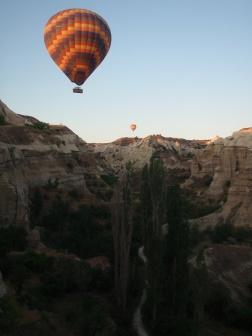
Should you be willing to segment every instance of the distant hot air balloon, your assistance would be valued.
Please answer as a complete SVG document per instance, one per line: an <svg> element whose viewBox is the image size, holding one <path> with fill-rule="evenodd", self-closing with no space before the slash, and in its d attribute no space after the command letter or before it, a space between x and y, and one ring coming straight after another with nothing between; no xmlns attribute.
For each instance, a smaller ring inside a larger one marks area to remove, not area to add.
<svg viewBox="0 0 252 336"><path fill-rule="evenodd" d="M70 80L79 86L82 85L103 60L108 52L111 42L111 34L109 26L103 18L97 14L89 10L83 9L68 9L59 12L50 18L45 27L44 32L44 39L47 50L54 61ZM78 87L72 90L75 92L82 93L82 89Z"/></svg>
<svg viewBox="0 0 252 336"><path fill-rule="evenodd" d="M134 132L137 126L136 124L131 124L130 127L133 132Z"/></svg>

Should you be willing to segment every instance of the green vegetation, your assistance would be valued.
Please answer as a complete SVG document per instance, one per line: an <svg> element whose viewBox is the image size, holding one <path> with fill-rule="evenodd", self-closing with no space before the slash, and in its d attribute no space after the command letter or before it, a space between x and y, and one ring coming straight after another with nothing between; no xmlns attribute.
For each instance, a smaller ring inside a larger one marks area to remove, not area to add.
<svg viewBox="0 0 252 336"><path fill-rule="evenodd" d="M0 298L0 327L1 335L12 335L12 333L17 331L18 329L19 321L21 317L21 314L19 305L14 298L9 296L4 296L6 297Z"/></svg>
<svg viewBox="0 0 252 336"><path fill-rule="evenodd" d="M221 203L214 200L209 199L208 202L202 202L202 200L198 198L194 195L194 197L192 200L190 195L186 195L187 201L186 210L188 218L192 219L202 217L210 214L217 211L221 208Z"/></svg>
<svg viewBox="0 0 252 336"><path fill-rule="evenodd" d="M41 191L37 188L36 187L32 194L30 198L30 220L33 227L36 225L36 221L38 218L40 214L43 207L43 197Z"/></svg>
<svg viewBox="0 0 252 336"><path fill-rule="evenodd" d="M200 187L209 187L212 182L213 178L211 175L205 175L201 177L199 177L193 176L192 179L194 182L195 186Z"/></svg>
<svg viewBox="0 0 252 336"><path fill-rule="evenodd" d="M46 269L41 276L42 286L42 292L45 296L49 298L53 297L55 298L64 296L68 293L76 292L77 290L81 291L85 291L90 284L92 280L92 276L91 271L89 266L82 262L78 263L70 260L65 260L61 258L55 260L51 268Z"/></svg>
<svg viewBox="0 0 252 336"><path fill-rule="evenodd" d="M191 305L190 289L192 280L189 276L188 266L189 248L189 227L186 219L185 208L185 202L182 197L179 186L174 185L167 188L167 198L166 207L167 215L166 220L169 225L168 233L163 242L161 272L161 280L159 283L160 289L157 300L158 304L157 318L152 327L153 333L161 336L169 334L178 336L191 335L197 335L197 324L195 320L195 309ZM149 320L147 308L147 314L146 318Z"/></svg>
<svg viewBox="0 0 252 336"><path fill-rule="evenodd" d="M67 317L67 321L62 320L62 324L66 323L66 328L76 335L91 335L95 332L105 336L113 335L116 327L111 317L111 313L106 301L99 295L111 289L111 275L92 268L84 262L69 258L65 255L57 256L49 256L31 251L25 251L27 252L11 255L5 258L3 270L5 278L10 286L15 290L15 295L19 303L14 298L6 297L0 300L0 330L3 335L22 335L27 325L19 324L23 314L28 308L40 314L42 325L30 324L32 335L37 331L50 326L48 319L43 319L53 311L61 310L60 314L62 318ZM60 299L64 301L66 297L75 298L72 304L61 305L57 303ZM54 334L58 335L56 329ZM24 312L22 307L26 307Z"/></svg>
<svg viewBox="0 0 252 336"><path fill-rule="evenodd" d="M114 281L116 298L118 306L122 313L122 316L125 316L128 300L128 294L130 274L130 268L131 262L130 258L133 228L134 221L133 220L133 205L132 182L132 165L130 161L126 165L125 170L117 184L114 192L111 205L112 211L112 227L114 251Z"/></svg>
<svg viewBox="0 0 252 336"><path fill-rule="evenodd" d="M26 238L27 234L24 228L22 227L14 226L10 226L5 228L0 228L0 257L1 257L5 256L8 252L13 251L23 251L27 247L27 243Z"/></svg>
<svg viewBox="0 0 252 336"><path fill-rule="evenodd" d="M210 238L213 243L221 243L229 241L230 243L234 242L239 243L250 242L252 245L252 229L244 227L235 227L229 223L221 223L219 224L218 224L213 228L206 231L206 234L208 234Z"/></svg>
<svg viewBox="0 0 252 336"><path fill-rule="evenodd" d="M57 189L57 188L59 184L59 180L60 179L56 178L54 180L51 178L49 178L47 182L46 189L51 190Z"/></svg>
<svg viewBox="0 0 252 336"><path fill-rule="evenodd" d="M237 328L243 330L252 331L252 302L243 302L242 304L234 306L231 300L231 293L227 289L223 287L222 289L220 285L217 287L212 291L211 290L211 295L208 299L206 303L205 309L209 316L214 319L220 321L224 322L228 326Z"/></svg>
<svg viewBox="0 0 252 336"><path fill-rule="evenodd" d="M149 321L150 319L152 326L156 326L157 317L159 313L160 305L161 288L160 284L161 280L162 263L162 242L161 244L162 234L161 228L165 221L165 203L166 199L165 174L164 168L162 162L158 159L152 158L149 166L145 166L143 170L142 177L141 201L143 232L145 252L148 259L148 280L150 288L148 293L149 305L151 309Z"/></svg>
<svg viewBox="0 0 252 336"><path fill-rule="evenodd" d="M208 290L209 279L204 261L204 244L219 243L252 243L252 229L236 228L229 223L221 223L201 233L196 226L190 228L188 220L191 216L210 212L218 208L219 204L213 200L203 206L191 195L185 194L177 184L171 185L172 180L166 173L162 161L157 158L152 158L142 171L140 196L134 181L140 182L140 175L134 176L131 164L127 165L124 177L118 181L113 174L103 175L99 178L91 176L90 185L101 190L96 190L103 200L107 192L115 191L110 208L106 202L89 205L78 206L81 195L77 190L66 191L59 196L61 192L58 179L49 179L45 188L35 188L30 194L30 218L32 226L39 226L42 240L48 247L57 250L49 252L50 256L27 249L26 231L18 227L0 228L0 268L8 285L16 299L6 297L0 300L0 329L6 335L23 335L23 325L18 322L23 318L19 307L38 312L40 319L37 325L31 325L32 332L45 323L50 330L55 318L69 334L76 336L82 335L117 336L131 335L132 313L139 301L143 286L147 286L147 300L143 308L143 315L145 324L152 335L191 336L203 335L204 313L212 319L240 329L251 330L252 310L251 302L246 302L242 305L234 307L229 291L224 287L217 286ZM108 257L112 264L113 273L91 268L83 259L102 255ZM138 248L143 245L148 261L146 272L137 255ZM196 252L195 269L189 271L188 260ZM205 187L211 183L211 178L207 177L199 182ZM168 233L164 235L161 228L168 222ZM231 184L228 180L224 187L226 193ZM21 252L8 254L11 250ZM82 259L75 258L71 252Z"/></svg>
<svg viewBox="0 0 252 336"><path fill-rule="evenodd" d="M252 245L252 229L248 227L249 228L243 227L235 227L227 222L220 223L213 227L207 229L203 231L199 231L199 230L195 225L190 231L190 248L192 249L202 242L215 243L222 244L220 243L238 244L242 244L244 243Z"/></svg>
<svg viewBox="0 0 252 336"><path fill-rule="evenodd" d="M44 131L42 130L47 130L49 129L49 125L50 124L46 123L40 121L38 121L36 122L30 126L30 127L40 130Z"/></svg>
<svg viewBox="0 0 252 336"><path fill-rule="evenodd" d="M1 114L0 117L0 126L2 126L6 124L4 115Z"/></svg>
<svg viewBox="0 0 252 336"><path fill-rule="evenodd" d="M72 199L76 200L80 199L81 195L80 192L79 192L75 189L73 189L69 191L68 194Z"/></svg>
<svg viewBox="0 0 252 336"><path fill-rule="evenodd" d="M58 198L54 201L46 214L41 221L41 224L45 229L42 237L48 246L65 251L68 251L76 254L84 259L98 255L104 255L112 258L113 252L112 235L111 228L108 221L109 219L109 211L104 207L86 206L82 206L76 211L72 211L70 208L69 203ZM107 222L107 224L101 225L99 221L100 220Z"/></svg>
<svg viewBox="0 0 252 336"><path fill-rule="evenodd" d="M85 175L85 179L87 184L88 189L94 194L95 194L97 198L106 202L110 201L113 194L113 189L111 184L114 184L115 180L112 176L108 175L104 175L100 177L95 174L86 173Z"/></svg>
<svg viewBox="0 0 252 336"><path fill-rule="evenodd" d="M118 179L117 176L116 176L113 174L110 174L106 175L101 175L101 177L105 183L112 187L115 185Z"/></svg>
<svg viewBox="0 0 252 336"><path fill-rule="evenodd" d="M82 319L81 324L81 329L82 333L88 336L98 335L103 336L111 336L116 335L116 329L115 325L111 319L108 314L108 308L104 302L100 299L90 295L86 295L83 299L82 308L84 318Z"/></svg>
<svg viewBox="0 0 252 336"><path fill-rule="evenodd" d="M181 321L185 321L188 329L189 327L189 322L187 314L189 299L189 277L188 268L189 246L189 228L183 207L184 201L181 196L181 192L179 186L172 186L168 188L167 197L167 219L169 226L165 251L166 268L167 275L165 275L165 279L167 279L167 291L168 313L174 320L174 330L177 335L182 334L181 327Z"/></svg>

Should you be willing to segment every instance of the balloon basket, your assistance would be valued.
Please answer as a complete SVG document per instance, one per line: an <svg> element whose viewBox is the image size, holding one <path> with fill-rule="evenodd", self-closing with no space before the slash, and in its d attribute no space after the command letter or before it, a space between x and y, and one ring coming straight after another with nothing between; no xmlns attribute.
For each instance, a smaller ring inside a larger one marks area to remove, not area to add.
<svg viewBox="0 0 252 336"><path fill-rule="evenodd" d="M76 93L83 93L83 89L79 87L75 87L74 89L73 87L73 92Z"/></svg>

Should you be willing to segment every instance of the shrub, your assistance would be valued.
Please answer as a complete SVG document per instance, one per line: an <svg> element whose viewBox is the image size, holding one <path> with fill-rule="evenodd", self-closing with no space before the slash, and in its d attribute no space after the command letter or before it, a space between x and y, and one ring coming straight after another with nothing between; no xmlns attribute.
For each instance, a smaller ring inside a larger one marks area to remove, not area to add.
<svg viewBox="0 0 252 336"><path fill-rule="evenodd" d="M45 187L46 187L46 189L50 190L57 189L57 188L59 184L59 180L60 179L56 178L54 180L50 178L49 178Z"/></svg>
<svg viewBox="0 0 252 336"><path fill-rule="evenodd" d="M20 309L18 305L14 299L10 297L6 296L0 299L0 327L1 335L11 335L16 329L17 331L19 318L21 317Z"/></svg>
<svg viewBox="0 0 252 336"><path fill-rule="evenodd" d="M14 226L10 226L6 228L0 228L0 257L5 256L7 252L14 251L24 251L27 246L27 242L26 238L27 234L24 228L22 227Z"/></svg>
<svg viewBox="0 0 252 336"><path fill-rule="evenodd" d="M116 183L118 179L118 177L113 174L109 174L107 175L101 175L101 177L105 183L109 185L110 186L114 186Z"/></svg>
<svg viewBox="0 0 252 336"><path fill-rule="evenodd" d="M211 292L209 296L205 305L205 310L211 318L213 318L217 320L227 320L228 316L229 316L230 304L230 293L228 289L222 286L216 286Z"/></svg>
<svg viewBox="0 0 252 336"><path fill-rule="evenodd" d="M79 191L75 189L73 189L69 191L68 194L70 197L76 200L80 199L81 195Z"/></svg>
<svg viewBox="0 0 252 336"><path fill-rule="evenodd" d="M206 187L209 187L213 180L213 177L209 175L207 175L203 177L203 180Z"/></svg>
<svg viewBox="0 0 252 336"><path fill-rule="evenodd" d="M229 180L227 180L224 185L225 188L229 188L231 185L231 181Z"/></svg>
<svg viewBox="0 0 252 336"><path fill-rule="evenodd" d="M223 224L219 224L210 232L210 236L213 243L220 243L225 241L230 237L232 236L233 229L231 225L224 223Z"/></svg>
<svg viewBox="0 0 252 336"><path fill-rule="evenodd" d="M228 322L232 325L238 328L243 329L250 331L252 330L252 306L244 306L238 309L236 308L230 315L229 320Z"/></svg>
<svg viewBox="0 0 252 336"><path fill-rule="evenodd" d="M250 228L242 227L235 227L229 223L225 222L227 223L221 223L217 225L212 229L208 231L211 241L214 243L221 243L227 241L231 238L233 238L237 241L241 243L244 242L251 242L252 240L252 231Z"/></svg>
<svg viewBox="0 0 252 336"><path fill-rule="evenodd" d="M5 125L5 119L4 115L0 115L0 126L3 125Z"/></svg>
<svg viewBox="0 0 252 336"><path fill-rule="evenodd" d="M130 335L127 333L123 333L119 332L119 329L111 318L109 308L104 301L100 298L96 296L88 294L80 296L80 300L74 305L69 305L65 307L63 315L68 327L69 331L74 331L74 335L96 336L115 336Z"/></svg>
<svg viewBox="0 0 252 336"><path fill-rule="evenodd" d="M31 126L36 129L43 130L49 129L49 124L39 121L37 122L36 122Z"/></svg>
<svg viewBox="0 0 252 336"><path fill-rule="evenodd" d="M110 214L106 207L82 206L76 211L71 211L68 203L58 199L53 204L47 215L44 217L42 222L46 229L43 236L47 245L58 249L67 250L76 254L83 258L87 258L99 255L104 255L110 258L113 253L112 232L110 226L97 223L98 218L104 221L109 219Z"/></svg>
<svg viewBox="0 0 252 336"><path fill-rule="evenodd" d="M108 309L102 300L96 297L89 295L85 295L83 299L82 309L84 317L81 322L81 328L83 335L89 336L94 335L107 336L111 336L115 335L115 325L111 319L109 315Z"/></svg>
<svg viewBox="0 0 252 336"><path fill-rule="evenodd" d="M55 261L52 269L45 272L41 275L42 285L42 291L46 297L61 297L67 293L74 292L78 290L82 291L86 289L92 279L91 271L90 266L80 262L76 262L72 260L62 258Z"/></svg>
<svg viewBox="0 0 252 336"><path fill-rule="evenodd" d="M204 234L200 232L198 227L196 226L192 226L189 231L189 247L192 249L196 246L202 242Z"/></svg>
<svg viewBox="0 0 252 336"><path fill-rule="evenodd" d="M37 273L42 273L51 269L52 265L52 257L50 257L44 254L37 253L33 251L28 251L24 254L23 258L23 262L27 269L32 272Z"/></svg>
<svg viewBox="0 0 252 336"><path fill-rule="evenodd" d="M43 274L42 279L42 290L43 294L49 297L60 297L64 294L65 294L67 288L66 285L65 279L62 278L62 274L60 273L55 273L47 272Z"/></svg>
<svg viewBox="0 0 252 336"><path fill-rule="evenodd" d="M92 268L91 267L90 272L92 278L89 285L90 290L93 290L101 292L106 292L110 289L112 289L112 283L113 283L111 274L110 272L106 272L96 268Z"/></svg>
<svg viewBox="0 0 252 336"><path fill-rule="evenodd" d="M35 221L36 221L43 207L43 198L42 194L38 188L36 188L33 193L30 199L30 219L33 225L35 225Z"/></svg>

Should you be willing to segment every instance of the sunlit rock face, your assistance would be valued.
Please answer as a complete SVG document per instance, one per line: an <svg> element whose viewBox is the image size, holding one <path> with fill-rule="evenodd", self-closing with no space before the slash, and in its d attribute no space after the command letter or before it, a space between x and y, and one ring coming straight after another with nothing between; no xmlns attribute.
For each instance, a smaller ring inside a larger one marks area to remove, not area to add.
<svg viewBox="0 0 252 336"><path fill-rule="evenodd" d="M100 155L108 164L111 167L118 173L125 168L126 163L130 161L136 170L142 169L150 160L152 156L160 157L164 162L167 169L188 169L190 166L190 160L197 152L206 146L207 141L188 140L172 138L166 138L160 135L153 135L143 138L121 138L111 143L103 144L96 143L88 145L91 150Z"/></svg>
<svg viewBox="0 0 252 336"><path fill-rule="evenodd" d="M211 179L211 183L206 187L198 191L201 197L211 199L219 202L220 206L217 212L215 212L203 218L198 219L197 222L203 226L214 225L219 221L227 222L236 226L252 226L252 212L250 207L252 194L252 135L251 128L235 132L232 136L225 139L218 139L210 144L203 150L195 156L191 168L191 175L185 184L188 187L193 186L198 178L202 179L208 175Z"/></svg>
<svg viewBox="0 0 252 336"><path fill-rule="evenodd" d="M196 224L199 224L202 229L221 223L229 223L236 226L248 226L252 227L252 212L250 206L252 194L252 128L246 128L234 133L231 137L225 138L221 138L217 136L210 140L190 140L166 138L159 135L146 137L142 139L138 138L123 138L108 144L88 144L89 148L96 153L117 173L123 170L127 162L131 161L135 170L141 170L146 163L148 163L152 156L162 158L168 173L168 179L170 183L178 182L186 190L189 197L194 203L198 203L203 207L209 208L209 213L203 216L199 216L192 221Z"/></svg>
<svg viewBox="0 0 252 336"><path fill-rule="evenodd" d="M0 115L4 120L7 123L14 125L18 125L20 126L25 125L26 121L23 117L18 115L15 113L10 109L0 100Z"/></svg>
<svg viewBox="0 0 252 336"><path fill-rule="evenodd" d="M57 185L57 191L77 190L83 198L93 198L86 184L86 175L99 175L102 170L94 157L94 155L87 150L86 143L65 126L59 125L53 126L49 125L46 129L42 130L31 125L17 123L12 111L9 119L9 111L7 107L1 103L0 108L4 109L7 116L5 119L6 124L0 126L0 225L4 226L13 225L25 225L27 228L29 223L30 201L30 193L34 188L51 184Z"/></svg>

